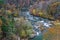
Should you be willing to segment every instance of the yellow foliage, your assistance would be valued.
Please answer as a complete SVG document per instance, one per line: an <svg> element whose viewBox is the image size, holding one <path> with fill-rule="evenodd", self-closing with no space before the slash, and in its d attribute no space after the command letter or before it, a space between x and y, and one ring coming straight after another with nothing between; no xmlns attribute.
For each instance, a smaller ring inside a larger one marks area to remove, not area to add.
<svg viewBox="0 0 60 40"><path fill-rule="evenodd" d="M15 12L14 16L18 16L17 12L16 14Z"/></svg>
<svg viewBox="0 0 60 40"><path fill-rule="evenodd" d="M18 16L18 11L16 9L14 16Z"/></svg>
<svg viewBox="0 0 60 40"><path fill-rule="evenodd" d="M39 16L42 16L43 14L44 13L40 11L39 14Z"/></svg>
<svg viewBox="0 0 60 40"><path fill-rule="evenodd" d="M21 30L20 35L22 37L26 37L26 33L25 30Z"/></svg>
<svg viewBox="0 0 60 40"><path fill-rule="evenodd" d="M32 13L35 15L36 13L36 9L33 9Z"/></svg>
<svg viewBox="0 0 60 40"><path fill-rule="evenodd" d="M52 6L56 5L56 6L60 4L60 2L56 2L51 5Z"/></svg>
<svg viewBox="0 0 60 40"><path fill-rule="evenodd" d="M7 10L8 14L9 14L13 13L9 10Z"/></svg>
<svg viewBox="0 0 60 40"><path fill-rule="evenodd" d="M12 11L8 10L9 13L12 13L10 12Z"/></svg>
<svg viewBox="0 0 60 40"><path fill-rule="evenodd" d="M2 20L0 18L0 26L2 26Z"/></svg>

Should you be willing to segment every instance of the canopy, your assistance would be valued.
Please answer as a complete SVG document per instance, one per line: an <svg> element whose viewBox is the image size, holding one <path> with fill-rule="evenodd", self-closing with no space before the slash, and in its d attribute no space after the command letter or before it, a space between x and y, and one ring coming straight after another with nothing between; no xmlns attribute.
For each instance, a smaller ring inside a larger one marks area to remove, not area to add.
<svg viewBox="0 0 60 40"><path fill-rule="evenodd" d="M0 4L3 4L4 2L4 0L0 0Z"/></svg>

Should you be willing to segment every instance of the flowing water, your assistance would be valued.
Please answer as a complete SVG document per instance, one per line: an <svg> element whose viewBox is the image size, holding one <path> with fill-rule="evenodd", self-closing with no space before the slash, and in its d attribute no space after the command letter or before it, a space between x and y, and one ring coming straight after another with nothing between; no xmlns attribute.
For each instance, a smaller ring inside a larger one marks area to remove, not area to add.
<svg viewBox="0 0 60 40"><path fill-rule="evenodd" d="M33 29L36 33L36 37L35 37L30 40L42 40L43 38L43 34L38 27L40 24L40 23L43 24L46 29L50 27L50 23L48 22L51 22L47 19L44 19L40 17L34 16L29 13L29 11L25 11L27 12L23 12L19 15L24 17L29 21L30 21L33 26ZM46 31L45 29L44 33ZM36 23L37 23L37 24L36 25ZM39 25L38 26L38 24L39 24Z"/></svg>

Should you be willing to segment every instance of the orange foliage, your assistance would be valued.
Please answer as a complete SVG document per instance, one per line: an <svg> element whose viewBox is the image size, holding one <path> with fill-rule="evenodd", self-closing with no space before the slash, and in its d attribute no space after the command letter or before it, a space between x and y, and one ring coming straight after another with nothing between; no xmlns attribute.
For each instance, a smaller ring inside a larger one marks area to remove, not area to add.
<svg viewBox="0 0 60 40"><path fill-rule="evenodd" d="M48 31L53 34L57 33L56 32L56 30L53 26L53 28L49 28Z"/></svg>

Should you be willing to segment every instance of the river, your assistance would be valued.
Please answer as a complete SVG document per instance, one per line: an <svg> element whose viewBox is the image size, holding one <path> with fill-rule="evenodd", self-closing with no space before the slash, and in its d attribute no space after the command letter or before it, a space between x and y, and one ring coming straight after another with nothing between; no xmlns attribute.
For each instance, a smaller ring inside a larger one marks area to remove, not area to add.
<svg viewBox="0 0 60 40"><path fill-rule="evenodd" d="M47 19L43 19L43 18L31 15L29 11L24 11L26 12L21 12L20 16L26 17L25 18L29 21L30 21L33 26L33 29L36 33L36 37L35 37L30 40L42 40L43 38L43 34L38 27L40 24L39 23L43 24L44 25L44 29L45 27L46 29L50 27L51 25L49 20ZM45 29L44 33L46 31ZM36 23L37 23L37 24L36 25ZM39 24L39 25L38 26L38 24Z"/></svg>

